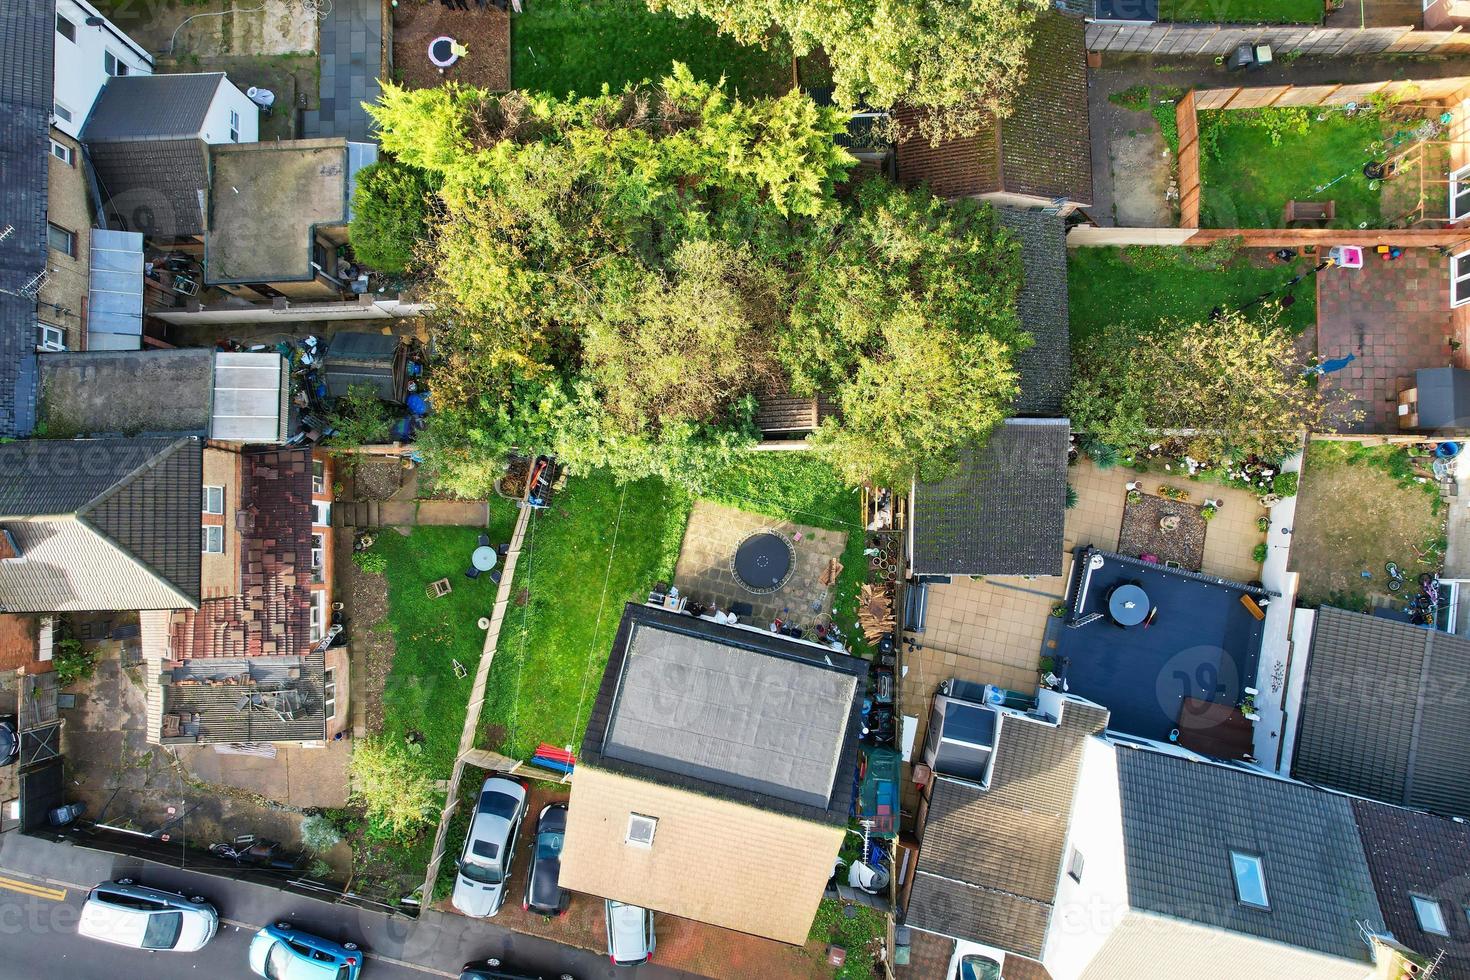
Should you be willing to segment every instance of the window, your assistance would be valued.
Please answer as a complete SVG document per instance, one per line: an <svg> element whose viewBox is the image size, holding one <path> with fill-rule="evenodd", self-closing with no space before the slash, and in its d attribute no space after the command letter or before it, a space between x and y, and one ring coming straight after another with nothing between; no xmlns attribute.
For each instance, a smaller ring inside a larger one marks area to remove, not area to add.
<svg viewBox="0 0 1470 980"><path fill-rule="evenodd" d="M1084 866L1084 858L1080 851L1075 848L1072 848L1067 867L1067 874L1076 882L1081 883Z"/></svg>
<svg viewBox="0 0 1470 980"><path fill-rule="evenodd" d="M322 460L313 460L312 483L312 492L315 494L326 494L325 468L325 462Z"/></svg>
<svg viewBox="0 0 1470 980"><path fill-rule="evenodd" d="M76 39L76 26L73 22L62 15L58 14L56 17L56 29L57 33L67 40L75 43Z"/></svg>
<svg viewBox="0 0 1470 980"><path fill-rule="evenodd" d="M224 486L203 486L203 492L202 509L205 514L224 514Z"/></svg>
<svg viewBox="0 0 1470 980"><path fill-rule="evenodd" d="M1470 251L1453 256L1451 262L1451 307L1457 307L1470 302Z"/></svg>
<svg viewBox="0 0 1470 980"><path fill-rule="evenodd" d="M657 818L630 812L629 824L625 842L637 846L648 848L652 845L656 829Z"/></svg>
<svg viewBox="0 0 1470 980"><path fill-rule="evenodd" d="M129 70L127 64L123 62L110 50L105 50L104 57L104 69L106 74L110 76L126 76Z"/></svg>
<svg viewBox="0 0 1470 980"><path fill-rule="evenodd" d="M229 109L229 134L231 142L239 142L240 115L235 109Z"/></svg>
<svg viewBox="0 0 1470 980"><path fill-rule="evenodd" d="M54 116L62 121L70 123L74 118L72 113L66 106L56 101L53 105L53 112Z"/></svg>
<svg viewBox="0 0 1470 980"><path fill-rule="evenodd" d="M1265 910L1269 910L1269 902L1264 877L1263 861L1260 856L1231 850L1230 856L1238 903L1250 907Z"/></svg>
<svg viewBox="0 0 1470 980"><path fill-rule="evenodd" d="M1465 167L1451 173L1450 192L1450 220L1457 221L1470 217L1470 178L1470 167Z"/></svg>
<svg viewBox="0 0 1470 980"><path fill-rule="evenodd" d="M313 502L314 516L313 523L317 525L326 526L330 526L330 515L331 505L327 502Z"/></svg>
<svg viewBox="0 0 1470 980"><path fill-rule="evenodd" d="M313 571L313 582L320 584L323 580L325 540L325 535L320 532L312 532L311 565Z"/></svg>
<svg viewBox="0 0 1470 980"><path fill-rule="evenodd" d="M323 692L325 717L329 721L335 717L335 674L333 669L329 668L324 671Z"/></svg>
<svg viewBox="0 0 1470 980"><path fill-rule="evenodd" d="M62 328L44 323L38 323L37 344L41 349L49 351L65 351L65 335Z"/></svg>
<svg viewBox="0 0 1470 980"><path fill-rule="evenodd" d="M327 593L323 591L313 592L312 604L310 610L310 635L313 642L320 640L326 635L327 617L327 610L326 605Z"/></svg>
<svg viewBox="0 0 1470 980"><path fill-rule="evenodd" d="M1437 935L1445 936L1449 934L1439 901L1422 895L1411 894L1410 896L1419 926L1424 932Z"/></svg>
<svg viewBox="0 0 1470 980"><path fill-rule="evenodd" d="M219 525L202 525L202 553L208 553L223 554L223 527Z"/></svg>
<svg viewBox="0 0 1470 980"><path fill-rule="evenodd" d="M48 245L52 249L72 257L77 255L77 243L75 233L49 222L47 226L48 234Z"/></svg>
<svg viewBox="0 0 1470 980"><path fill-rule="evenodd" d="M73 148L53 139L50 141L52 155L66 164L75 166L75 152Z"/></svg>

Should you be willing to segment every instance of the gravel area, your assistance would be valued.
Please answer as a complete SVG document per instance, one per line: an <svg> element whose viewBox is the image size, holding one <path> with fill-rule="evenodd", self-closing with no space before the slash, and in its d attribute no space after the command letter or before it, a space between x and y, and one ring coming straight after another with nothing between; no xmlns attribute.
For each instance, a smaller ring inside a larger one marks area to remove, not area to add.
<svg viewBox="0 0 1470 980"><path fill-rule="evenodd" d="M1201 515L1201 505L1172 501L1146 493L1140 501L1127 503L1124 510L1118 552L1130 556L1154 555L1161 563L1173 561L1192 571L1198 571L1202 567L1207 523ZM1169 517L1178 517L1177 525L1171 530L1163 530L1160 522Z"/></svg>

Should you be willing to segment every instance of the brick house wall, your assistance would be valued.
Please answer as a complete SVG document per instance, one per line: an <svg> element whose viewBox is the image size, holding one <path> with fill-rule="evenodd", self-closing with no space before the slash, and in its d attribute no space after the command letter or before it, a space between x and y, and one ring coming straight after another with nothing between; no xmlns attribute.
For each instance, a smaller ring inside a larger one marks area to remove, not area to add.
<svg viewBox="0 0 1470 980"><path fill-rule="evenodd" d="M39 295L38 319L40 323L62 328L66 349L85 350L90 234L93 220L80 146L74 139L53 126L50 131L51 140L69 154L70 162L64 161L53 152L49 158L47 222L71 233L75 255L69 255L52 247L47 250L47 279Z"/></svg>

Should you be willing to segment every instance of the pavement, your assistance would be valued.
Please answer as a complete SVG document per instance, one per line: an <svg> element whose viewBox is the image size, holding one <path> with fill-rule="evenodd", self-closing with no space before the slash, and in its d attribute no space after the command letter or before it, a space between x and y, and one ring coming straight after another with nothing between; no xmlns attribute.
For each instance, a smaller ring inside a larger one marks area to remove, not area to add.
<svg viewBox="0 0 1470 980"><path fill-rule="evenodd" d="M361 103L377 101L380 91L378 81L382 68L382 7L379 0L334 0L331 11L321 22L318 47L321 66L319 107L302 113L304 134L307 138L342 137L355 141L374 141L371 122Z"/></svg>
<svg viewBox="0 0 1470 980"><path fill-rule="evenodd" d="M464 964L494 956L517 968L552 977L664 980L694 976L654 964L615 969L604 955L573 949L544 939L516 934L494 923L427 911L416 921L284 893L267 886L148 864L138 860L11 833L0 836L0 930L5 950L0 979L65 975L80 978L149 977L159 979L248 976L246 953L252 934L264 924L281 921L337 941L359 943L366 955L366 980L421 980L425 977L456 977ZM208 898L220 910L221 931L205 949L196 954L144 953L83 940L74 933L79 912L91 884L119 877L131 877L142 883Z"/></svg>

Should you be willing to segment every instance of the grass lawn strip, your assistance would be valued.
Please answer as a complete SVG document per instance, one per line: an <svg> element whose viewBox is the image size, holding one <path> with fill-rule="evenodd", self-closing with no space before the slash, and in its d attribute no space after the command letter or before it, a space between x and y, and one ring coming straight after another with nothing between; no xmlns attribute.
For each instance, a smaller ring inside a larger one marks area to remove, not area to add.
<svg viewBox="0 0 1470 980"><path fill-rule="evenodd" d="M383 697L384 707L383 735L400 743L411 730L423 734L421 759L425 770L435 778L448 778L456 757L474 672L486 638L477 621L492 612L496 587L487 574L472 580L464 575L481 528L418 526L406 538L392 529L381 530L372 549L386 556L389 602L388 621L373 628L391 628L397 648ZM491 526L485 531L496 545L507 542L514 524L515 506L498 499L491 501ZM453 591L443 598L431 599L425 589L430 582L448 577ZM469 674L463 679L456 678L452 661L458 660Z"/></svg>
<svg viewBox="0 0 1470 980"><path fill-rule="evenodd" d="M643 0L536 0L511 20L511 80L514 87L564 96L574 91L583 95L595 95L605 83L616 91L626 83L664 77L676 60L688 65L695 77L713 81L726 76L730 90L746 97L777 95L790 89L792 78L791 52L783 40L774 39L764 48L744 46L719 33L711 20L696 16L685 19L648 10Z"/></svg>
<svg viewBox="0 0 1470 980"><path fill-rule="evenodd" d="M1220 23L1243 24L1269 23L1292 24L1318 24L1322 22L1323 6L1320 0L1160 0L1158 20L1185 23Z"/></svg>
<svg viewBox="0 0 1470 980"><path fill-rule="evenodd" d="M1184 261L1185 248L1147 247L1147 260L1139 262L1133 257L1142 254L1116 247L1069 248L1068 261L1070 323L1074 348L1085 344L1112 323L1146 326L1165 320L1206 321L1214 307L1237 308L1270 290L1277 289L1309 267L1308 259L1299 259L1289 265L1275 261L1266 250L1241 250L1223 268L1212 270L1194 268ZM1316 326L1316 284L1310 276L1294 289L1295 304L1282 311L1281 324L1296 334Z"/></svg>
<svg viewBox="0 0 1470 980"><path fill-rule="evenodd" d="M1375 157L1372 148L1378 140L1402 127L1371 112L1349 115L1334 108L1306 108L1310 121L1305 134L1286 133L1279 136L1279 145L1274 145L1268 125L1242 125L1238 115L1215 136L1213 151L1207 129L1220 126L1225 114L1245 113L1251 110L1216 110L1199 112L1201 139L1201 225L1216 228L1280 228L1287 201L1335 201L1336 217L1330 224L1337 228L1382 227L1381 190L1372 189L1361 168Z"/></svg>

